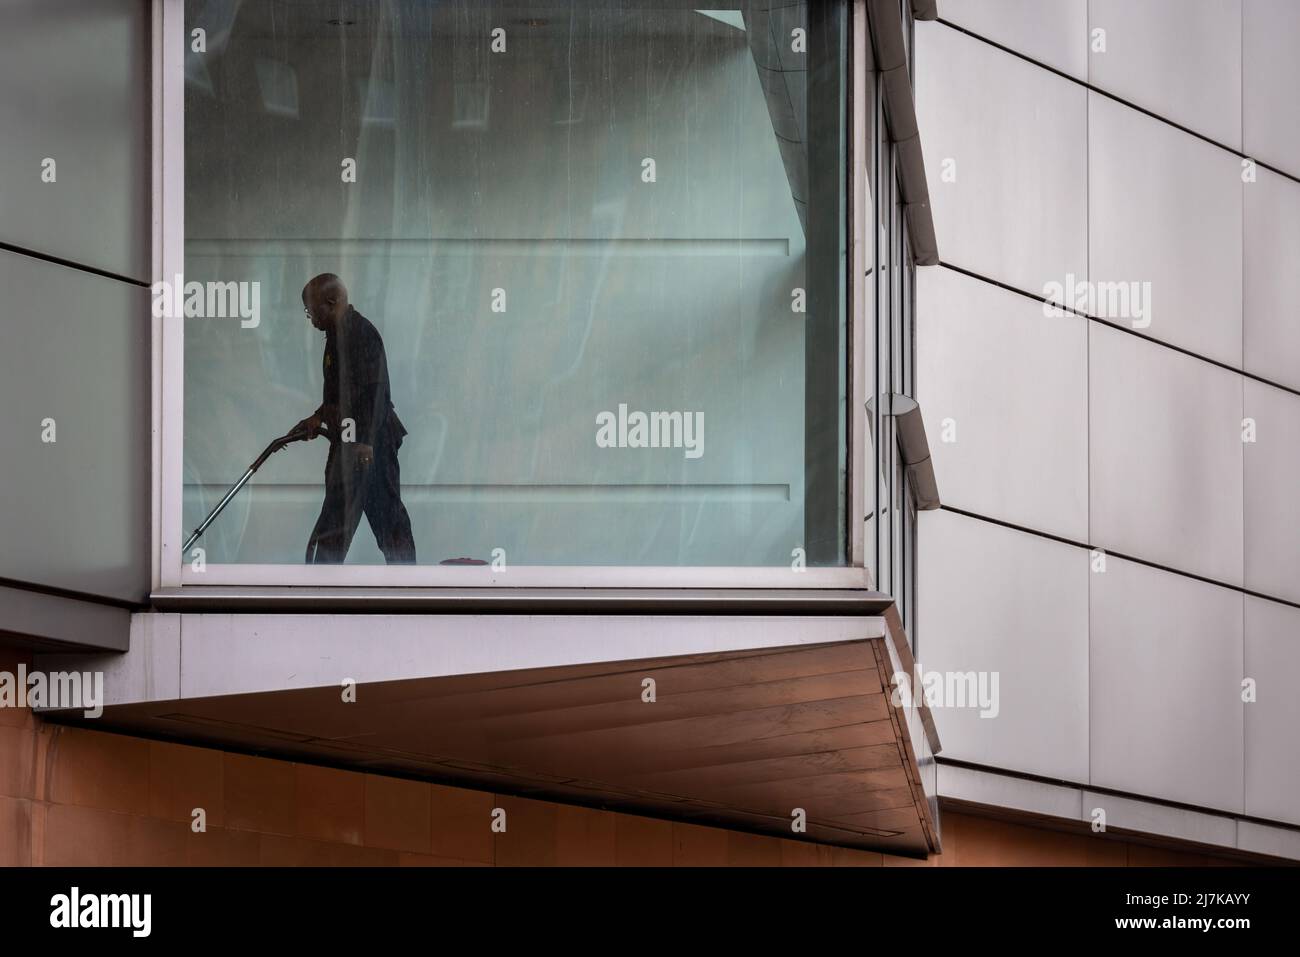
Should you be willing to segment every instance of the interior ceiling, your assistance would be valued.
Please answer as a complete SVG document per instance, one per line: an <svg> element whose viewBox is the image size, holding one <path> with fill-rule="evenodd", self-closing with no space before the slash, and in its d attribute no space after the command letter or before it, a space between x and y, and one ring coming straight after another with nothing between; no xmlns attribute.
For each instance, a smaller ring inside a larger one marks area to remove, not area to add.
<svg viewBox="0 0 1300 957"><path fill-rule="evenodd" d="M344 703L338 687L109 707L94 726L405 776L851 846L922 855L933 845L927 802L895 708L889 704L887 651L875 640L359 685L355 703ZM807 833L791 832L795 808L806 811ZM641 700L646 678L655 679L656 701Z"/></svg>
<svg viewBox="0 0 1300 957"><path fill-rule="evenodd" d="M735 27L695 12L702 5L672 0L621 3L602 0L564 4L549 0L512 0L508 3L431 3L426 0L352 0L348 2L321 2L317 0L278 0L251 2L229 1L187 7L187 25L203 26L220 35L234 23L237 35L300 39L346 38L361 39L393 35L399 23L404 35L483 36L486 45L485 26L506 28L508 36L518 31L529 37L558 37L578 28L582 34L613 38L630 35L645 36L713 33L734 37L741 35ZM709 10L741 10L745 5L735 2L707 3Z"/></svg>

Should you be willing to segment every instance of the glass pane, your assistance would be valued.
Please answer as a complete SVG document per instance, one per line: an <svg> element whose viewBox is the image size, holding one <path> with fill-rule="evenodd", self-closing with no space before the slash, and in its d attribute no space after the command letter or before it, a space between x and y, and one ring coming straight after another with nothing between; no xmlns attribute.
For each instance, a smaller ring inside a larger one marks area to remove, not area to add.
<svg viewBox="0 0 1300 957"><path fill-rule="evenodd" d="M187 0L184 525L193 530L270 441L321 407L326 435L275 452L199 541L209 562L395 561L504 560L513 565L788 565L845 563L846 364L846 14L843 5L759 2L701 11L680 3L432 3L410 0L334 5L274 0L246 3Z"/></svg>

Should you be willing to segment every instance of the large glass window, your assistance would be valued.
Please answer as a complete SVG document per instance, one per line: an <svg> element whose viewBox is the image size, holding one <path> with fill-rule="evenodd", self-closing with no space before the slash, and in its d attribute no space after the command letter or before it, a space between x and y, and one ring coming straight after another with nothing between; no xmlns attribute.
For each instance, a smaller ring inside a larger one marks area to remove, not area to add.
<svg viewBox="0 0 1300 957"><path fill-rule="evenodd" d="M184 316L183 527L194 530L269 442L305 419L323 434L273 454L198 541L208 563L508 561L511 565L836 566L847 564L847 5L762 1L703 11L673 0L555 4L382 0L329 4L296 0L186 0L184 287L166 294Z"/></svg>

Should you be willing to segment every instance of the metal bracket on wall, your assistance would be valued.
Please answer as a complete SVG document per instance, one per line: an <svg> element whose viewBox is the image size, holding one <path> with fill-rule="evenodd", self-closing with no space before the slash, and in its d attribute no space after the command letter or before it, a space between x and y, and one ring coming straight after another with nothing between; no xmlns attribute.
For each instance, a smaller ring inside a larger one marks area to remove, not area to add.
<svg viewBox="0 0 1300 957"><path fill-rule="evenodd" d="M914 19L919 20L933 20L938 18L937 0L912 0L911 5Z"/></svg>
<svg viewBox="0 0 1300 957"><path fill-rule="evenodd" d="M884 92L886 121L890 140L898 151L899 177L914 261L918 265L937 265L939 258L913 95L902 9L898 0L868 0L868 21L877 67Z"/></svg>
<svg viewBox="0 0 1300 957"><path fill-rule="evenodd" d="M940 502L928 441L918 403L913 398L897 393L882 394L881 415L894 417L897 441L908 477L917 510L933 510L939 508ZM867 400L866 405L868 413L868 422L872 421L873 400Z"/></svg>

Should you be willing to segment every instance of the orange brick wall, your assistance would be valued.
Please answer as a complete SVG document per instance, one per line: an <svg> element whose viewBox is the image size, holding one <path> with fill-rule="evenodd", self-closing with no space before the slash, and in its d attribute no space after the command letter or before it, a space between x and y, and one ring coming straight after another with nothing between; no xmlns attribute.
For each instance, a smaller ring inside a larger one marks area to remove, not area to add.
<svg viewBox="0 0 1300 957"><path fill-rule="evenodd" d="M1160 850L1119 840L1056 831L946 811L941 818L945 852L922 861L604 811L156 741L51 724L25 710L0 708L0 865L466 865L850 865L1116 865L1209 863L1207 856ZM493 807L506 809L507 832L494 835L490 826ZM207 832L191 831L191 812L198 806L206 810ZM13 669L2 654L0 668Z"/></svg>

